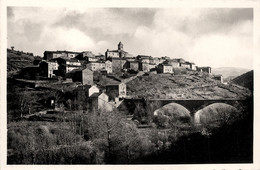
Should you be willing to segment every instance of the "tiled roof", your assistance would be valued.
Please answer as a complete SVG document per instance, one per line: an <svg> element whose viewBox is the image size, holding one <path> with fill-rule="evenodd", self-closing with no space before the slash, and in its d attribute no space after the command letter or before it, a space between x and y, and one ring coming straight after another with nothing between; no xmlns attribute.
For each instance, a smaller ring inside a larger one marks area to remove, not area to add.
<svg viewBox="0 0 260 170"><path fill-rule="evenodd" d="M74 62L79 62L79 60L75 58L71 58L62 56L63 57L59 57L51 59L51 61L60 60L62 60Z"/></svg>
<svg viewBox="0 0 260 170"><path fill-rule="evenodd" d="M75 52L63 50L63 51L56 50L58 51L46 51L43 53L60 53L58 54L63 53L72 53L79 54L81 52Z"/></svg>
<svg viewBox="0 0 260 170"><path fill-rule="evenodd" d="M150 57L152 56L143 55L138 55L137 58L146 59L152 58Z"/></svg>
<svg viewBox="0 0 260 170"><path fill-rule="evenodd" d="M137 61L127 61L130 63L140 63Z"/></svg>
<svg viewBox="0 0 260 170"><path fill-rule="evenodd" d="M163 63L160 65L167 66L172 66L172 65L164 63Z"/></svg>
<svg viewBox="0 0 260 170"><path fill-rule="evenodd" d="M196 67L200 69L210 68L212 67L206 66L202 67Z"/></svg>
<svg viewBox="0 0 260 170"><path fill-rule="evenodd" d="M112 57L112 61L115 60L127 60L124 58L117 58L119 57L115 58Z"/></svg>
<svg viewBox="0 0 260 170"><path fill-rule="evenodd" d="M135 57L123 57L126 59L135 59Z"/></svg>
<svg viewBox="0 0 260 170"><path fill-rule="evenodd" d="M184 63L185 61L185 60L181 58L176 58L173 60L179 61L177 62Z"/></svg>
<svg viewBox="0 0 260 170"><path fill-rule="evenodd" d="M96 98L103 92L97 92L99 93L94 93L89 97L92 98Z"/></svg>
<svg viewBox="0 0 260 170"><path fill-rule="evenodd" d="M66 66L73 67L83 67L80 65L78 65L66 64Z"/></svg>
<svg viewBox="0 0 260 170"><path fill-rule="evenodd" d="M70 74L84 70L82 69L75 69L73 70L72 70L68 72L66 73L69 74Z"/></svg>
<svg viewBox="0 0 260 170"><path fill-rule="evenodd" d="M99 64L102 63L106 63L103 61L91 61L87 64L93 63L97 63Z"/></svg>
<svg viewBox="0 0 260 170"><path fill-rule="evenodd" d="M116 82L115 82L107 84L106 86L117 86L123 82L118 82L120 81Z"/></svg>

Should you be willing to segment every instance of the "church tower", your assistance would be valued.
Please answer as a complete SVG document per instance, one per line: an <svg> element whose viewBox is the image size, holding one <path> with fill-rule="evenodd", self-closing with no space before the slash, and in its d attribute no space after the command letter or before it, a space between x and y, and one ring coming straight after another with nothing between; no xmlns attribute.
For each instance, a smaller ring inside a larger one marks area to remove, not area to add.
<svg viewBox="0 0 260 170"><path fill-rule="evenodd" d="M118 45L118 50L123 50L123 43L122 45L121 40Z"/></svg>

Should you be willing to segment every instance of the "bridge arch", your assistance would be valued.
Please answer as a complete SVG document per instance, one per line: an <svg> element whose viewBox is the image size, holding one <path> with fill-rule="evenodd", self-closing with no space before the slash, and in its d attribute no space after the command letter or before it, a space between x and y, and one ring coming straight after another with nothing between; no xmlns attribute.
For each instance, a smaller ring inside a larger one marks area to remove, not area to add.
<svg viewBox="0 0 260 170"><path fill-rule="evenodd" d="M207 105L203 105L203 107L202 107L194 113L194 124L197 125L205 125L207 124L218 125L222 123L226 122L226 123L231 121L236 117L238 112L237 108L236 108L230 104L224 103L211 103Z"/></svg>
<svg viewBox="0 0 260 170"><path fill-rule="evenodd" d="M167 104L158 109L157 108L154 112L154 116L165 116L169 118L179 119L181 121L190 121L191 119L190 111L187 108L180 104L173 102L168 104Z"/></svg>

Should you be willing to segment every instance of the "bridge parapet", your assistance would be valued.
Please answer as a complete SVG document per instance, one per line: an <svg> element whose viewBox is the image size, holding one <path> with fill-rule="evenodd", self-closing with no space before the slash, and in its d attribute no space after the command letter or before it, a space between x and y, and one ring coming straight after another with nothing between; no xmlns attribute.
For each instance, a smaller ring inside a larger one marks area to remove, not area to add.
<svg viewBox="0 0 260 170"><path fill-rule="evenodd" d="M234 99L230 99L212 100L171 100L157 99L148 100L151 102L157 102L157 105L161 106L161 107L167 104L171 103L175 103L179 104L183 106L190 111L191 114L193 114L197 111L211 104L218 103L223 103L228 104L235 107L239 104L239 102L243 101L244 100Z"/></svg>

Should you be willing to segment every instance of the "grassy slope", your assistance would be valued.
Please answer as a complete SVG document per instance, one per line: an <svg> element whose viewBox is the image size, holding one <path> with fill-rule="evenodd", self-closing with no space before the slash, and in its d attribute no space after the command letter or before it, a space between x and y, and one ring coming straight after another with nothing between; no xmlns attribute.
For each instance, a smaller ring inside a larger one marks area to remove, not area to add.
<svg viewBox="0 0 260 170"><path fill-rule="evenodd" d="M251 90L253 90L253 70L252 70L237 77L230 81L233 83L247 88Z"/></svg>
<svg viewBox="0 0 260 170"><path fill-rule="evenodd" d="M7 52L7 71L8 77L11 75L18 73L21 69L26 67L33 66L34 57L26 54L23 54L19 55L15 53Z"/></svg>
<svg viewBox="0 0 260 170"><path fill-rule="evenodd" d="M207 74L199 73L190 71L185 75L154 74L147 76L143 76L135 79L127 83L127 92L129 96L136 97L140 97L170 99L210 99L233 98L243 98L251 94L249 90L230 85L224 85L208 76Z"/></svg>

